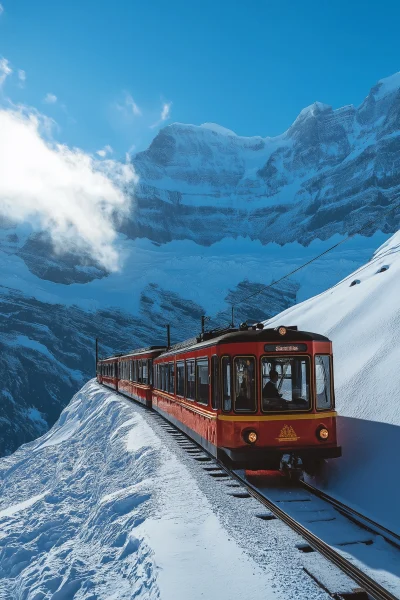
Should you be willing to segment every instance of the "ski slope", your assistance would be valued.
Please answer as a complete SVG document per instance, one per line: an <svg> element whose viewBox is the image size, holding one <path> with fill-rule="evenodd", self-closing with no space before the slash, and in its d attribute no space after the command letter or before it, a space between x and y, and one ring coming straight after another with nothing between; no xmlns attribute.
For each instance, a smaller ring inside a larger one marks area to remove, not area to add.
<svg viewBox="0 0 400 600"><path fill-rule="evenodd" d="M400 295L400 231L380 247L369 262L329 290L282 313L268 322L269 327L281 324L296 325L303 330L316 331L332 339L334 355L336 402L340 416L338 426L339 441L343 447L343 458L330 462L317 484L325 490L396 532L400 534L400 514L398 509L399 487L397 456L400 445L400 404L399 400L400 380L400 308L398 299ZM354 281L360 282L351 286Z"/></svg>

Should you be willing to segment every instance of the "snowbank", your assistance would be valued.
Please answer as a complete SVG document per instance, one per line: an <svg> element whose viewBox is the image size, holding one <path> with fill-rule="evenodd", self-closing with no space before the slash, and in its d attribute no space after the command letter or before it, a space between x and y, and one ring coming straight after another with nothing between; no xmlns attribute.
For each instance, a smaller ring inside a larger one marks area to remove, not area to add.
<svg viewBox="0 0 400 600"><path fill-rule="evenodd" d="M300 539L280 522L267 522L256 518L261 506L252 498L242 499L233 498L230 480L214 479L164 428L166 423L155 414L89 382L73 399L53 428L41 438L20 448L15 454L0 461L0 598L9 600L132 599L194 600L206 598L224 600L248 597L262 600L305 597L312 600L325 600L329 597L307 576L299 562L303 555L295 548ZM258 563L250 554L256 552Z"/></svg>
<svg viewBox="0 0 400 600"><path fill-rule="evenodd" d="M297 324L301 329L323 333L332 339L335 359L335 382L337 409L341 416L339 420L339 436L343 449L343 458L330 463L318 485L382 524L400 533L400 514L398 508L400 481L398 477L397 457L400 446L400 404L399 400L400 380L400 307L398 301L400 294L400 231L377 250L371 261L334 287L319 295L282 313L270 321L268 325Z"/></svg>

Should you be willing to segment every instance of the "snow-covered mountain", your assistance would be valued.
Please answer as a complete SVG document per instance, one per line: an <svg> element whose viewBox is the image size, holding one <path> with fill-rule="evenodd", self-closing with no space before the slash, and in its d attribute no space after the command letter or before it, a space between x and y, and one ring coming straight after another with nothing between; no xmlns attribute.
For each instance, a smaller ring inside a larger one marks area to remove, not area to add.
<svg viewBox="0 0 400 600"><path fill-rule="evenodd" d="M163 340L166 323L171 323L174 342L197 333L201 314L214 315L213 325L230 322L230 305L316 255L374 218L374 224L358 236L296 275L292 282L236 305L236 320L261 320L325 290L364 263L397 227L397 210L387 213L396 201L399 186L398 165L400 154L400 75L378 82L359 108L350 107L334 110L319 102L303 110L291 127L278 138L242 137L210 123L200 126L176 124L163 128L146 151L136 155L132 161L140 180L132 191L132 213L121 223L118 245L124 260L121 272L109 274L96 260L69 247L68 252L53 251L49 235L4 219L0 220L0 278L1 376L3 381L0 417L3 426L0 453L9 452L52 425L67 400L92 373L93 339L97 333L105 353Z"/></svg>
<svg viewBox="0 0 400 600"><path fill-rule="evenodd" d="M327 291L278 315L267 323L271 325L294 324L305 330L320 332L333 340L336 400L339 417L338 430L339 440L343 447L343 457L338 461L332 461L319 484L328 491L334 490L335 494L381 523L400 534L400 517L398 509L400 486L397 474L397 449L400 444L400 406L399 402L400 372L398 366L400 359L400 308L398 300L400 293L400 231L377 250L369 262Z"/></svg>
<svg viewBox="0 0 400 600"><path fill-rule="evenodd" d="M135 156L133 163L140 179L135 195L137 204L133 221L123 229L131 236L145 236L160 242L176 239L192 239L201 244L210 244L228 236L248 236L263 243L274 242L281 244L296 241L306 245L315 238L326 239L337 233L343 234L355 231L373 219L374 223L367 230L367 234L379 230L393 232L398 224L399 209L388 216L381 214L396 202L400 188L400 73L378 82L359 107L347 106L334 110L330 106L317 102L303 110L286 132L275 138L241 137L218 126L207 124L199 127L177 123L162 129L147 150Z"/></svg>
<svg viewBox="0 0 400 600"><path fill-rule="evenodd" d="M173 340L180 341L199 333L201 317L206 311L201 305L173 292L164 290L155 284L148 284L140 294L140 307L137 316L119 309L99 309L88 312L74 305L49 304L15 290L0 286L0 312L3 322L0 344L0 378L2 382L0 390L1 420L0 455L9 454L21 444L42 434L54 423L74 392L95 373L95 338L99 338L101 355L109 355L116 350L128 350L153 344L167 344L165 323L171 324ZM252 302L239 303L236 312L237 318L241 320L249 319L258 321L266 314L271 316L295 302L297 286L289 283L262 293ZM229 303L259 288L245 280L237 289L231 290L227 297ZM211 326L229 322L231 311L227 309L217 314Z"/></svg>

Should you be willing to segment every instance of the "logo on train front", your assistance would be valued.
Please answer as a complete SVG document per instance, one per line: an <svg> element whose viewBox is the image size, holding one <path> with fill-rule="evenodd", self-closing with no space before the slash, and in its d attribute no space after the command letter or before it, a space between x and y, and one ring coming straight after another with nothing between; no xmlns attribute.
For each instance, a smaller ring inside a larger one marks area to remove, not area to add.
<svg viewBox="0 0 400 600"><path fill-rule="evenodd" d="M277 439L280 441L297 441L298 437L292 426L285 424L282 428L279 435Z"/></svg>

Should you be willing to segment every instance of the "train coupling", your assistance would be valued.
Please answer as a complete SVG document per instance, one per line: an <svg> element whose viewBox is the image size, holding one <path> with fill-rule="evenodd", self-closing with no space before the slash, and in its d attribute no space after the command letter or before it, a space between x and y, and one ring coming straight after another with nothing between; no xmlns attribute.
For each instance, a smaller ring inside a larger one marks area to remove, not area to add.
<svg viewBox="0 0 400 600"><path fill-rule="evenodd" d="M284 476L293 481L298 481L304 479L304 470L303 463L301 458L295 454L285 454L281 456L280 467L280 471Z"/></svg>

